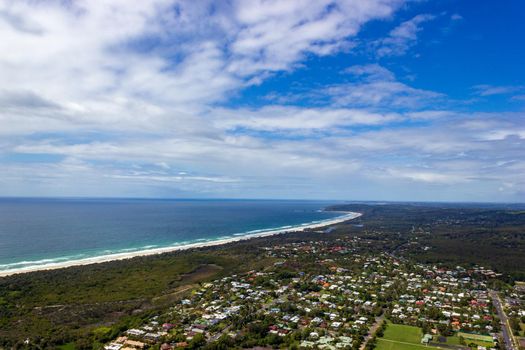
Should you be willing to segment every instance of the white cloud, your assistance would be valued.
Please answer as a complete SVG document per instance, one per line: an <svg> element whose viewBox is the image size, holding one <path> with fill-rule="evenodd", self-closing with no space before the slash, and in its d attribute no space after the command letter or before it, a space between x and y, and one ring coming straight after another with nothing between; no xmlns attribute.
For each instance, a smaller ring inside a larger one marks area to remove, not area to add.
<svg viewBox="0 0 525 350"><path fill-rule="evenodd" d="M469 181L469 179L457 174L450 174L427 171L422 170L404 169L388 169L387 172L390 176L401 178L405 178L411 180L419 182L431 183L436 184L456 184L465 182Z"/></svg>
<svg viewBox="0 0 525 350"><path fill-rule="evenodd" d="M226 103L249 86L261 83L274 76L298 69L309 59L351 50L362 26L372 20L388 18L403 4L399 0L352 1L318 0L305 5L296 1L233 1L229 2L157 0L140 2L124 0L63 2L63 0L0 2L0 155L6 155L0 169L0 194L128 195L201 194L232 196L342 197L363 192L374 185L387 187L400 181L437 184L442 190L458 183L479 187L491 179L510 196L523 190L523 129L519 124L520 116L474 115L449 111L444 94L417 88L396 79L392 72L378 64L354 65L345 70L349 81L322 85L302 99L324 100L320 103L275 104L238 108ZM391 31L388 37L375 43L380 56L402 54L415 44L422 24L434 18L429 15L419 15Z"/></svg>
<svg viewBox="0 0 525 350"><path fill-rule="evenodd" d="M160 182L174 182L178 183L191 181L219 183L227 183L238 182L238 179L223 177L199 176L162 175L144 174L117 174L113 175L107 175L108 177L116 179L138 180L142 180Z"/></svg>
<svg viewBox="0 0 525 350"><path fill-rule="evenodd" d="M505 95L519 92L525 90L525 86L496 86L485 84L481 84L473 86L474 93L478 95L483 97L497 95Z"/></svg>
<svg viewBox="0 0 525 350"><path fill-rule="evenodd" d="M345 69L343 73L348 73L358 77L364 77L366 81L390 81L395 80L394 74L392 72L378 64L368 64L364 65L357 65L351 66Z"/></svg>
<svg viewBox="0 0 525 350"><path fill-rule="evenodd" d="M263 71L287 70L294 67L305 54L312 53L319 55L327 55L351 47L348 38L356 35L362 25L372 19L389 17L403 1L337 1L325 0L310 2L307 7L301 2L273 0L269 1L254 0L252 1L239 1L236 13L241 28L230 47L235 60L230 64L230 70L238 74L247 75Z"/></svg>
<svg viewBox="0 0 525 350"><path fill-rule="evenodd" d="M359 125L379 125L391 122L400 119L399 115L395 113L390 113L380 114L361 109L329 108L303 108L288 106L267 106L256 110L243 109L227 110L214 110L213 112L217 127L228 130L234 130L238 128L243 128L251 130L268 131L284 131L295 130L328 132L336 128Z"/></svg>
<svg viewBox="0 0 525 350"><path fill-rule="evenodd" d="M200 123L200 115L211 104L224 100L247 85L262 81L273 72L290 70L299 65L306 54L325 55L350 48L349 42L363 24L373 19L388 17L402 2L398 0L354 1L317 1L304 6L292 1L235 1L230 4L209 2L192 3L167 0L129 3L121 0L103 2L81 1L70 3L49 0L37 3L28 1L4 2L0 5L0 49L3 53L0 62L0 117L6 133L16 134L81 129L102 130L119 128L138 129L159 125L161 129L178 127L186 123Z"/></svg>
<svg viewBox="0 0 525 350"><path fill-rule="evenodd" d="M349 67L344 71L355 77L354 81L343 84L338 84L330 86L324 89L324 93L331 97L333 103L340 106L387 106L391 109L401 107L406 107L413 108L422 106L441 99L445 96L437 92L420 89L417 89L396 80L394 74L385 68L376 64L370 65L358 65Z"/></svg>
<svg viewBox="0 0 525 350"><path fill-rule="evenodd" d="M421 25L426 22L433 20L435 16L428 14L420 14L404 22L390 31L389 35L387 37L372 43L372 46L379 57L404 55L409 49L417 43L418 33L422 30Z"/></svg>
<svg viewBox="0 0 525 350"><path fill-rule="evenodd" d="M272 193L279 193L285 185L290 196L304 193L304 187L321 186L322 190L317 195L328 189L327 184L319 185L324 182L340 186L341 196L355 189L359 181L369 184L376 179L383 187L387 184L410 187L410 183L428 184L445 191L458 185L496 191L505 184L503 195L508 196L523 190L525 185L522 176L525 165L522 153L525 138L505 136L506 132L519 129L519 119L491 115L459 115L459 119L439 118L433 124L419 127L401 126L395 129L388 128L356 133L352 130L339 129L321 138L313 134L302 134L299 138L265 137L230 134L216 139L194 136L174 138L148 138L117 141L77 143L71 145L52 139L15 145L13 150L18 153L62 155L67 161L58 168L43 170L42 166L33 164L34 169L13 170L11 165L4 166L1 176L6 181L15 174L46 182L52 181L59 173L62 179L101 177L100 184L110 185L114 181L145 186L156 184L170 188L187 189L211 195L227 190L232 196L258 192L255 188L263 185ZM267 116L265 112L255 110L250 118L263 118ZM143 164L135 170L128 169L130 164ZM285 132L280 124L277 132ZM170 164L170 168L160 165L165 163ZM190 169L181 173L178 169ZM287 130L293 134L297 130Z"/></svg>

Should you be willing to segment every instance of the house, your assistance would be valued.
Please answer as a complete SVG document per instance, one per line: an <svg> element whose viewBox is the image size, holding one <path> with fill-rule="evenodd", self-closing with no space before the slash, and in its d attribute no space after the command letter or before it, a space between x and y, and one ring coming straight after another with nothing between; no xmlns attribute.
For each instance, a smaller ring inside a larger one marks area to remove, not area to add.
<svg viewBox="0 0 525 350"><path fill-rule="evenodd" d="M340 322L333 322L331 325L331 327L335 329L339 329L341 327L342 323Z"/></svg>
<svg viewBox="0 0 525 350"><path fill-rule="evenodd" d="M139 336L137 337L143 336L146 332L142 330L136 329L130 329L126 331L126 334L134 336Z"/></svg>
<svg viewBox="0 0 525 350"><path fill-rule="evenodd" d="M317 332L310 332L309 337L313 339L315 339L319 338L319 333Z"/></svg>
<svg viewBox="0 0 525 350"><path fill-rule="evenodd" d="M144 336L144 338L155 341L158 341L161 337L162 336L158 333L146 333Z"/></svg>
<svg viewBox="0 0 525 350"><path fill-rule="evenodd" d="M170 323L164 323L162 326L162 327L165 331L169 331L171 329L175 327L175 325Z"/></svg>
<svg viewBox="0 0 525 350"><path fill-rule="evenodd" d="M332 337L328 336L324 336L320 338L319 338L318 342L319 344L324 345L331 343L334 339Z"/></svg>
<svg viewBox="0 0 525 350"><path fill-rule="evenodd" d="M124 344L124 345L135 348L143 349L145 346L145 344L139 341L129 340L127 340Z"/></svg>
<svg viewBox="0 0 525 350"><path fill-rule="evenodd" d="M423 338L421 339L421 343L427 345L430 341L431 340L433 339L433 336L429 334L425 334Z"/></svg>
<svg viewBox="0 0 525 350"><path fill-rule="evenodd" d="M123 345L118 343L111 343L108 345L104 346L104 349L107 350L119 350L121 349Z"/></svg>
<svg viewBox="0 0 525 350"><path fill-rule="evenodd" d="M311 341L307 341L305 340L300 343L300 347L305 348L313 348L315 345L315 343Z"/></svg>
<svg viewBox="0 0 525 350"><path fill-rule="evenodd" d="M336 348L344 348L351 347L352 345L352 338L350 337L342 336L338 338L338 342L336 344Z"/></svg>

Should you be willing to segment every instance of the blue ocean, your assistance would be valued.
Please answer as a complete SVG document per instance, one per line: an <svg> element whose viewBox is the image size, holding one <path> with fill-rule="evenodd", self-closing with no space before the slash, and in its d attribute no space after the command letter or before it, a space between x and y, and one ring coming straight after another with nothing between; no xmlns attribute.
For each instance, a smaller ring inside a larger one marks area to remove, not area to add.
<svg viewBox="0 0 525 350"><path fill-rule="evenodd" d="M119 253L204 242L243 235L248 235L266 230L288 228L331 219L342 214L322 211L324 207L336 203L315 201L248 200L167 200L133 199L5 199L0 199L0 271L36 266Z"/></svg>

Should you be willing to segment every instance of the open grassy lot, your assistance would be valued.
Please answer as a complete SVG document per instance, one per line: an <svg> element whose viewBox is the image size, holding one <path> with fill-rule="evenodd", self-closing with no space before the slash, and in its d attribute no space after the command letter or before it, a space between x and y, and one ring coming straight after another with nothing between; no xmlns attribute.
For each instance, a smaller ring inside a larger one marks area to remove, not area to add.
<svg viewBox="0 0 525 350"><path fill-rule="evenodd" d="M492 343L492 337L490 336L474 334L460 332L456 335L459 337L462 336L467 340L474 340L479 341L488 342Z"/></svg>
<svg viewBox="0 0 525 350"><path fill-rule="evenodd" d="M411 350L434 349L439 349L439 347L427 346L420 343L423 334L420 328L411 326L399 325L388 322L387 327L384 333L384 337L377 339L376 350ZM492 338L479 335L469 335L472 339L465 338L466 345L472 343L489 348L493 346L493 341L486 341ZM447 338L447 342L442 345L460 345L459 334ZM469 334L459 333L464 335L464 336Z"/></svg>
<svg viewBox="0 0 525 350"><path fill-rule="evenodd" d="M464 336L467 334L461 332L451 337L447 337L447 343L445 344L456 345L460 345L460 340L459 335L463 335L465 339L465 342L467 345L472 343L489 348L495 345L494 344L494 343L491 339L491 337L481 336L477 337L474 335L469 335L472 337L468 338Z"/></svg>
<svg viewBox="0 0 525 350"><path fill-rule="evenodd" d="M377 341L377 345L375 349L378 350L410 350L437 349L437 348L420 344L404 343L390 340L386 339L380 338Z"/></svg>
<svg viewBox="0 0 525 350"><path fill-rule="evenodd" d="M421 338L424 336L420 328L411 326L394 324L389 322L385 331L383 339L391 340L410 343L420 344Z"/></svg>
<svg viewBox="0 0 525 350"><path fill-rule="evenodd" d="M420 342L423 334L420 328L411 326L399 325L388 322L387 327L384 333L384 337L377 339L377 350L413 350L436 349L432 347L423 345Z"/></svg>

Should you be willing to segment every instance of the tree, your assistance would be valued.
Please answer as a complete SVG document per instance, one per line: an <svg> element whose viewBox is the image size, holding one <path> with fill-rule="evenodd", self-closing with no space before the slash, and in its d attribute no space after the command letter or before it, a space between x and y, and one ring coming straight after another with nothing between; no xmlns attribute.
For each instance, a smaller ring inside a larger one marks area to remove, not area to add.
<svg viewBox="0 0 525 350"><path fill-rule="evenodd" d="M206 340L203 334L199 333L195 335L194 336L188 345L188 349L197 349L201 347L206 344Z"/></svg>
<svg viewBox="0 0 525 350"><path fill-rule="evenodd" d="M460 336L459 339L459 343L462 345L466 345L465 338L462 336Z"/></svg>
<svg viewBox="0 0 525 350"><path fill-rule="evenodd" d="M371 350L375 349L376 345L376 338L374 335L367 343L365 347L366 350Z"/></svg>

